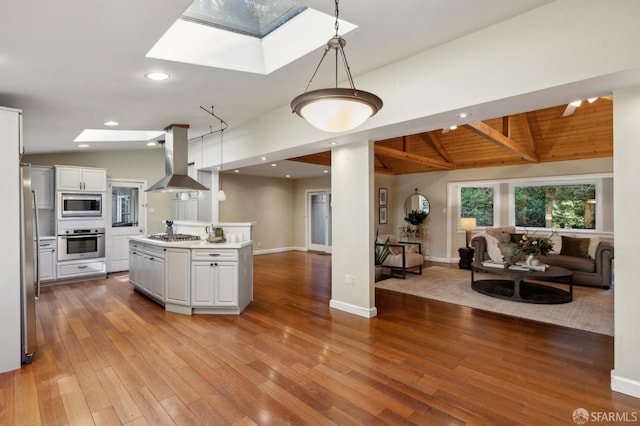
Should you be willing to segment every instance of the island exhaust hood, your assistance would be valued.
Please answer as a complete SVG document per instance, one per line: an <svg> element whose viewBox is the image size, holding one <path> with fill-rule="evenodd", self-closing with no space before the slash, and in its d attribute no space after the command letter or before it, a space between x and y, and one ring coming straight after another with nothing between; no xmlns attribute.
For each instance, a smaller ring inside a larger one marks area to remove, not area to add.
<svg viewBox="0 0 640 426"><path fill-rule="evenodd" d="M188 176L188 147L187 130L190 125L180 124L173 124L165 129L165 144L164 142L166 175L153 185L146 190L146 192L175 191L193 191L208 190L210 189Z"/></svg>

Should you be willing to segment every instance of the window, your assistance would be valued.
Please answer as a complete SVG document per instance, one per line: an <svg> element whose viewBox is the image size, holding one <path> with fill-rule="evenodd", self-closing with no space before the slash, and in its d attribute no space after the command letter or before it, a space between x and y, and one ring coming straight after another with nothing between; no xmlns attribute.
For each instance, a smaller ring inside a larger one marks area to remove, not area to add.
<svg viewBox="0 0 640 426"><path fill-rule="evenodd" d="M138 213L137 209L138 203L138 188L126 187L113 187L111 195L112 199L112 227L131 227L138 226Z"/></svg>
<svg viewBox="0 0 640 426"><path fill-rule="evenodd" d="M596 230L596 185L591 183L579 184L523 186L517 185L513 186L515 205L515 225L524 227L588 229Z"/></svg>
<svg viewBox="0 0 640 426"><path fill-rule="evenodd" d="M488 226L493 226L494 222L494 202L495 192L493 186L486 187L472 186L464 186L460 188L460 217L464 218L471 217L475 217L477 226L481 227Z"/></svg>

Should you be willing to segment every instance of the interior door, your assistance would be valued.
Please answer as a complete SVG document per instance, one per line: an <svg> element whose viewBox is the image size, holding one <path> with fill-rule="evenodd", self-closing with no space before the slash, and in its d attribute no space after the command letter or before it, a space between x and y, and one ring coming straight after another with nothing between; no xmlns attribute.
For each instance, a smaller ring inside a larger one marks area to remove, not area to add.
<svg viewBox="0 0 640 426"><path fill-rule="evenodd" d="M128 270L129 266L129 259L128 236L140 236L146 232L146 181L136 181L109 179L106 200L106 241L105 248L107 273Z"/></svg>
<svg viewBox="0 0 640 426"><path fill-rule="evenodd" d="M313 191L308 192L307 201L307 250L320 251L330 253L332 244L331 196L331 192L327 190Z"/></svg>

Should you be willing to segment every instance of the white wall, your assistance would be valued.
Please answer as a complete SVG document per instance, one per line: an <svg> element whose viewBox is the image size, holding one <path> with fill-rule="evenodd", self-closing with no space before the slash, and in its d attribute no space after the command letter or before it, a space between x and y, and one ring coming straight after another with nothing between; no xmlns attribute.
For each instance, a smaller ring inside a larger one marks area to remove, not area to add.
<svg viewBox="0 0 640 426"><path fill-rule="evenodd" d="M258 252L266 252L274 249L278 250L294 247L294 229L293 225L294 201L293 181L287 179L246 176L234 174L224 174L223 181L223 187L227 196L226 200L219 203L220 222L256 222L253 228L253 251Z"/></svg>
<svg viewBox="0 0 640 426"><path fill-rule="evenodd" d="M637 329L640 322L640 289L637 264L638 246L640 239L640 229L637 225L638 212L640 212L640 199L637 185L640 180L640 173L638 169L638 159L640 159L640 128L638 124L640 117L640 88L616 92L614 99L614 162L615 236L616 240L615 265L615 331L614 369L612 373L612 389L640 397L640 334Z"/></svg>

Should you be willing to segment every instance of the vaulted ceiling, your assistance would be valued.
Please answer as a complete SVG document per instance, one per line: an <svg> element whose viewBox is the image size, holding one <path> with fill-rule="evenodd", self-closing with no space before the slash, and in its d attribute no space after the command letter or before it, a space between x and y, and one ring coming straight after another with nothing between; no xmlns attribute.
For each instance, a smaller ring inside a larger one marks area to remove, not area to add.
<svg viewBox="0 0 640 426"><path fill-rule="evenodd" d="M470 122L453 130L440 129L375 142L375 172L396 175L437 171L536 163L606 157L613 157L613 106L610 98L600 98L592 103L585 102L570 115L562 116L567 106L563 105L484 121ZM330 166L331 156L329 151L290 159L296 161Z"/></svg>

